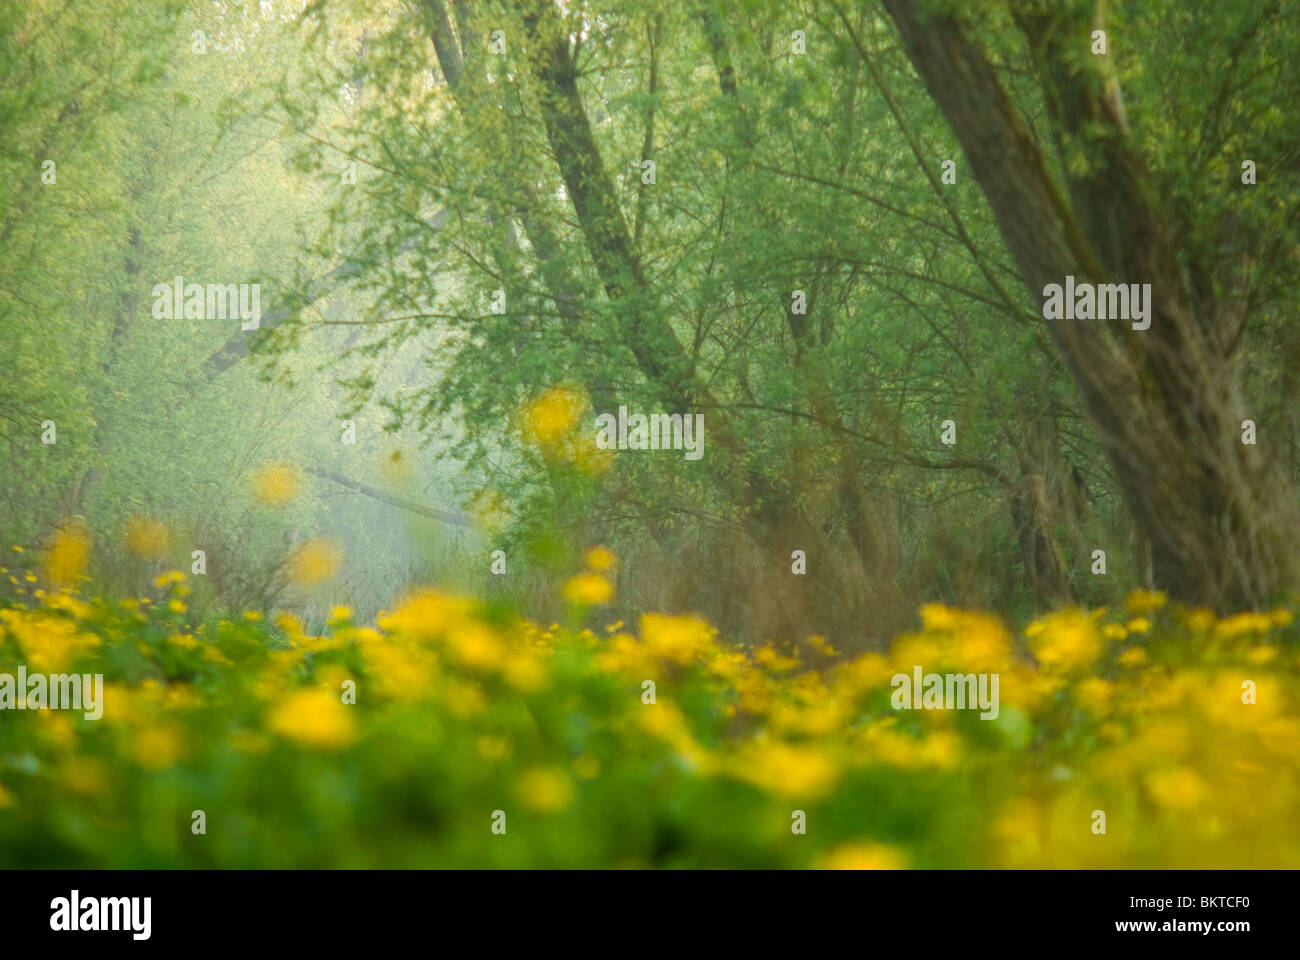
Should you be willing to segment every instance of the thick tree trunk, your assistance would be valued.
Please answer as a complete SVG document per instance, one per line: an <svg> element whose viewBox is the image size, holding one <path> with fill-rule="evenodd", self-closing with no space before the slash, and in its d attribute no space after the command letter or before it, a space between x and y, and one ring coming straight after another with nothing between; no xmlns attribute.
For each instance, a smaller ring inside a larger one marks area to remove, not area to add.
<svg viewBox="0 0 1300 960"><path fill-rule="evenodd" d="M1151 183L1129 140L1117 87L1105 69L1065 50L1066 43L1086 53L1092 22L1077 10L1020 23L1042 63L1042 78L1058 134L1088 138L1089 172L1069 183L1069 201L1056 186L1040 148L964 24L949 15L924 16L914 0L883 0L914 66L959 141L1031 296L1041 305L1044 287L1073 275L1079 283L1151 283L1150 329L1137 332L1124 320L1050 320L1046 322L1099 433L1140 536L1150 541L1154 579L1176 598L1223 608L1266 603L1293 575L1289 546L1297 529L1292 486L1241 440L1244 411L1237 379L1212 311L1194 311L1169 228L1147 198Z"/></svg>

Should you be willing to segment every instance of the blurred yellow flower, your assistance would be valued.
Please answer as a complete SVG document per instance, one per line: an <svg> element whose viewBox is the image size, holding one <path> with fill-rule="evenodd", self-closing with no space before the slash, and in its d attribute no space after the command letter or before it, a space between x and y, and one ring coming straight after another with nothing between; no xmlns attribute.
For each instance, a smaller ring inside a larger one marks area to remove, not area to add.
<svg viewBox="0 0 1300 960"><path fill-rule="evenodd" d="M1080 705L1095 715L1105 714L1109 708L1115 689L1114 684L1100 678L1091 677L1082 681L1075 689L1075 696Z"/></svg>
<svg viewBox="0 0 1300 960"><path fill-rule="evenodd" d="M303 746L322 749L336 749L348 746L357 739L356 725L349 706L344 705L340 695L313 688L296 690L284 696L268 715L267 722L268 729Z"/></svg>
<svg viewBox="0 0 1300 960"><path fill-rule="evenodd" d="M1131 647L1120 654L1117 659L1118 663L1126 667L1134 667L1144 665L1148 660L1148 654L1144 647Z"/></svg>
<svg viewBox="0 0 1300 960"><path fill-rule="evenodd" d="M1125 604L1130 614L1137 616L1148 614L1164 606L1168 599L1166 593L1162 591L1154 591L1143 589L1138 589L1131 592L1126 599Z"/></svg>
<svg viewBox="0 0 1300 960"><path fill-rule="evenodd" d="M78 756L67 760L58 770L56 778L58 783L69 792L83 796L96 796L108 793L112 786L112 770L105 762L95 757Z"/></svg>
<svg viewBox="0 0 1300 960"><path fill-rule="evenodd" d="M852 843L841 845L832 849L815 862L814 866L819 869L836 870L895 870L904 869L905 863L904 855L898 848L874 843Z"/></svg>
<svg viewBox="0 0 1300 960"><path fill-rule="evenodd" d="M252 473L251 484L254 496L263 503L270 506L280 506L286 504L296 496L302 484L302 477L299 468L293 464L281 462L263 464Z"/></svg>
<svg viewBox="0 0 1300 960"><path fill-rule="evenodd" d="M156 723L146 726L135 733L133 744L133 755L137 763L148 769L157 770L164 769L176 763L184 754L184 740L178 728L169 724Z"/></svg>
<svg viewBox="0 0 1300 960"><path fill-rule="evenodd" d="M598 572L603 572L612 568L615 563L615 556L609 548L602 546L596 546L587 551L584 558L588 568Z"/></svg>
<svg viewBox="0 0 1300 960"><path fill-rule="evenodd" d="M538 690L546 685L547 675L543 660L538 656L523 652L515 651L507 657L503 669L503 674L508 684L518 691L528 693Z"/></svg>
<svg viewBox="0 0 1300 960"><path fill-rule="evenodd" d="M1249 612L1243 612L1231 616L1219 622L1214 628L1215 637L1226 638L1234 638L1245 635L1266 633L1272 628L1273 623L1270 617L1264 614Z"/></svg>
<svg viewBox="0 0 1300 960"><path fill-rule="evenodd" d="M782 672L794 669L800 665L800 661L796 658L782 655L770 646L765 646L755 650L753 654L755 661L773 671Z"/></svg>
<svg viewBox="0 0 1300 960"><path fill-rule="evenodd" d="M1146 777L1147 787L1154 801L1162 806L1178 810L1191 810L1199 805L1204 795L1205 784L1193 769L1182 767L1172 770L1155 772Z"/></svg>
<svg viewBox="0 0 1300 960"><path fill-rule="evenodd" d="M88 533L82 526L69 526L61 527L56 533L46 556L46 571L48 580L55 586L74 586L85 572L90 550L90 539Z"/></svg>
<svg viewBox="0 0 1300 960"><path fill-rule="evenodd" d="M551 767L535 767L523 771L516 781L515 792L521 802L535 810L545 813L559 812L570 804L574 796L574 788L571 780L564 771Z"/></svg>
<svg viewBox="0 0 1300 960"><path fill-rule="evenodd" d="M965 670L979 672L997 672L1007 663L1012 651L1010 634L996 617L980 613L967 613L956 636L956 665Z"/></svg>
<svg viewBox="0 0 1300 960"><path fill-rule="evenodd" d="M568 385L560 385L546 389L527 405L524 412L525 431L532 442L544 446L553 446L568 436L578 424L585 402L584 396L578 388Z"/></svg>
<svg viewBox="0 0 1300 960"><path fill-rule="evenodd" d="M612 585L604 577L596 573L582 573L572 577L564 584L564 598L570 603L576 605L604 605L609 603L613 595Z"/></svg>
<svg viewBox="0 0 1300 960"><path fill-rule="evenodd" d="M170 545L170 535L166 526L154 519L142 516L135 516L127 521L125 539L127 548L134 554L143 559L156 561L162 559L166 554Z"/></svg>
<svg viewBox="0 0 1300 960"><path fill-rule="evenodd" d="M498 634L488 625L478 622L467 622L447 634L446 641L448 648L460 663L472 669L489 670L495 669L501 665L507 656L507 650Z"/></svg>
<svg viewBox="0 0 1300 960"><path fill-rule="evenodd" d="M156 588L163 589L173 584L180 584L186 579L186 575L180 571L176 570L170 570L158 575L153 579L153 583Z"/></svg>
<svg viewBox="0 0 1300 960"><path fill-rule="evenodd" d="M512 745L509 739L505 737L484 734L478 737L475 742L476 753L484 760L490 762L498 762L509 757L512 751Z"/></svg>
<svg viewBox="0 0 1300 960"><path fill-rule="evenodd" d="M835 784L839 776L839 768L831 754L822 747L767 741L752 744L738 755L734 773L738 778L754 784L772 793L795 799L812 799L825 795Z"/></svg>
<svg viewBox="0 0 1300 960"><path fill-rule="evenodd" d="M657 655L681 664L690 663L703 655L711 645L716 630L703 619L693 615L675 616L652 613L642 615L640 623L643 642L650 651Z"/></svg>
<svg viewBox="0 0 1300 960"><path fill-rule="evenodd" d="M419 589L405 597L399 604L396 610L388 614L381 613L375 620L381 629L410 636L417 639L427 640L439 637L451 629L467 621L470 615L472 605L467 599L446 594L430 589Z"/></svg>
<svg viewBox="0 0 1300 960"><path fill-rule="evenodd" d="M411 644L400 644L392 642L367 644L364 650L364 656L372 674L377 690L381 695L400 700L413 700L424 696L432 684L436 675L436 661L434 655L427 648Z"/></svg>
<svg viewBox="0 0 1300 960"><path fill-rule="evenodd" d="M342 549L336 542L325 538L314 538L303 543L290 557L288 563L288 575L294 582L304 586L313 586L331 578L336 574L342 562Z"/></svg>
<svg viewBox="0 0 1300 960"><path fill-rule="evenodd" d="M85 653L102 645L102 639L92 632L79 630L77 623L62 617L10 609L0 609L0 627L15 640L26 658L29 669L42 672L61 672Z"/></svg>
<svg viewBox="0 0 1300 960"><path fill-rule="evenodd" d="M895 672L893 668L883 655L875 652L869 652L852 661L838 666L832 675L837 683L849 697L887 684Z"/></svg>
<svg viewBox="0 0 1300 960"><path fill-rule="evenodd" d="M1088 666L1102 653L1103 640L1096 623L1096 614L1090 615L1074 608L1069 608L1053 614L1041 621L1042 626L1031 639L1030 646L1040 662L1047 669L1068 672Z"/></svg>

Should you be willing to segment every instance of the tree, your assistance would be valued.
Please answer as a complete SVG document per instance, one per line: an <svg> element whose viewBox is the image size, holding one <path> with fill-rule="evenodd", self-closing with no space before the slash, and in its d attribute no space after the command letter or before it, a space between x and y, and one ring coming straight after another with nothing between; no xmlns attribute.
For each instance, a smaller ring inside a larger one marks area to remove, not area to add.
<svg viewBox="0 0 1300 960"><path fill-rule="evenodd" d="M1234 355L1256 286L1294 250L1295 198L1280 219L1292 234L1243 236L1235 220L1210 203L1189 225L1171 218L1175 182L1155 174L1130 126L1111 56L1089 53L1092 31L1106 29L1101 3L1011 4L1012 14L1034 58L1064 172L1065 189L970 24L948 7L929 13L915 0L883 0L911 61L952 129L995 216L1000 232L1033 299L1071 274L1081 282L1150 284L1154 302L1149 330L1137 331L1125 323L1049 319L1046 324L1096 427L1140 535L1149 542L1155 581L1180 599L1223 607L1266 603L1280 587L1294 584L1295 488L1277 459L1242 441L1242 421L1250 416L1242 400L1241 373ZM1245 51L1270 29L1277 29L1278 3L1244 13L1230 41L1235 52L1224 78L1223 99L1258 94L1247 78ZM1294 147L1265 131L1251 146L1275 164L1295 155ZM1187 30L1196 18L1189 13L1157 24L1167 31ZM1217 230L1226 235L1207 255L1194 245ZM1260 57L1271 75L1286 68ZM1222 112L1210 112L1206 125L1221 123Z"/></svg>

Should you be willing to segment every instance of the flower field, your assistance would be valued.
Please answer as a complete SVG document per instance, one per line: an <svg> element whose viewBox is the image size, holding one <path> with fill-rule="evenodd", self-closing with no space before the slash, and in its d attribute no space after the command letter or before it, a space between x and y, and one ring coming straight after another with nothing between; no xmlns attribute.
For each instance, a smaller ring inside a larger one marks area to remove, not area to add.
<svg viewBox="0 0 1300 960"><path fill-rule="evenodd" d="M921 607L918 628L882 650L847 657L816 636L796 650L740 649L698 617L646 613L637 624L578 629L535 625L469 597L418 590L366 625L340 606L317 637L292 616L256 614L198 625L190 620L184 574L160 575L148 596L109 600L54 589L11 552L0 614L0 674L17 669L104 675L102 719L74 711L0 711L0 858L6 866L175 867L810 867L814 868L1300 866L1300 647L1287 609L1217 619L1206 611L1175 608L1159 593L1134 592L1123 610L1061 610L1013 633L994 616L935 605ZM968 710L895 710L890 677L916 667L998 674L1001 703L996 719ZM612 558L599 549L566 589L576 615L594 624L611 590L601 571Z"/></svg>

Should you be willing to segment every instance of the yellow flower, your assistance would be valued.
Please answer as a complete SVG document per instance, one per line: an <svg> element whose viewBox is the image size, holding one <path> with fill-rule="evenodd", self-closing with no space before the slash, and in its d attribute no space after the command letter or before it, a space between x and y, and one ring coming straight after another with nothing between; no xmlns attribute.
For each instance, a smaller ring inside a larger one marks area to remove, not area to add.
<svg viewBox="0 0 1300 960"><path fill-rule="evenodd" d="M525 408L524 417L525 432L533 442L543 446L553 446L568 436L577 425L585 402L583 395L577 388L567 385L560 385L545 390Z"/></svg>
<svg viewBox="0 0 1300 960"><path fill-rule="evenodd" d="M850 696L887 684L895 671L883 655L875 652L869 652L850 662L839 667L833 675L837 684Z"/></svg>
<svg viewBox="0 0 1300 960"><path fill-rule="evenodd" d="M827 794L839 778L839 769L833 757L823 748L768 741L753 744L738 756L735 775L768 791L788 798L813 799Z"/></svg>
<svg viewBox="0 0 1300 960"><path fill-rule="evenodd" d="M1129 612L1136 616L1150 613L1164 606L1167 602L1167 595L1162 591L1153 591L1142 589L1138 589L1131 592L1126 599L1126 606Z"/></svg>
<svg viewBox="0 0 1300 960"><path fill-rule="evenodd" d="M58 770L57 779L60 785L72 793L84 796L101 795L110 791L112 780L112 770L105 762L93 757L79 756L69 759L65 765Z"/></svg>
<svg viewBox="0 0 1300 960"><path fill-rule="evenodd" d="M1146 785L1153 799L1160 805L1177 810L1189 810L1195 808L1203 799L1205 791L1204 782L1191 768L1182 767L1177 769L1149 774L1146 778Z"/></svg>
<svg viewBox="0 0 1300 960"><path fill-rule="evenodd" d="M600 572L607 571L615 565L615 556L609 548L602 546L597 546L588 550L585 555L585 563L589 569Z"/></svg>
<svg viewBox="0 0 1300 960"><path fill-rule="evenodd" d="M421 589L407 596L392 614L381 613L375 620L382 630L409 635L415 639L428 640L442 636L445 632L466 621L470 617L471 605L467 599L452 596L430 589Z"/></svg>
<svg viewBox="0 0 1300 960"><path fill-rule="evenodd" d="M964 669L979 672L997 672L1007 663L1012 651L1010 636L997 617L979 613L967 613L956 636L957 665Z"/></svg>
<svg viewBox="0 0 1300 960"><path fill-rule="evenodd" d="M850 843L838 846L824 855L815 865L818 869L837 870L894 870L903 869L905 861L902 852L894 847L873 843Z"/></svg>
<svg viewBox="0 0 1300 960"><path fill-rule="evenodd" d="M528 653L516 652L508 656L503 668L503 674L506 680L515 690L525 693L533 692L543 687L546 682L546 670L540 657Z"/></svg>
<svg viewBox="0 0 1300 960"><path fill-rule="evenodd" d="M288 565L288 572L291 579L300 585L313 586L333 577L342 563L342 549L334 542L324 538L315 538L304 543L291 555Z"/></svg>
<svg viewBox="0 0 1300 960"><path fill-rule="evenodd" d="M951 643L945 638L938 638L929 634L903 634L894 639L891 645L891 663L897 672L910 672L917 665L936 670L943 663L951 660L952 656L948 652L951 648Z"/></svg>
<svg viewBox="0 0 1300 960"><path fill-rule="evenodd" d="M1146 650L1141 647L1132 647L1122 652L1117 659L1119 664L1128 667L1134 667L1144 665L1148 660L1148 656Z"/></svg>
<svg viewBox="0 0 1300 960"><path fill-rule="evenodd" d="M474 716L482 712L486 705L486 697L482 688L478 683L457 682L449 686L446 692L445 699L446 706L451 713L462 718Z"/></svg>
<svg viewBox="0 0 1300 960"><path fill-rule="evenodd" d="M754 651L754 657L755 661L775 672L781 672L793 669L799 666L800 662L797 658L788 657L780 654L770 646L765 646Z"/></svg>
<svg viewBox="0 0 1300 960"><path fill-rule="evenodd" d="M29 669L41 672L62 672L84 652L102 645L102 641L96 634L79 632L76 624L62 617L30 613L9 609L0 609L0 625L15 640L27 659Z"/></svg>
<svg viewBox="0 0 1300 960"><path fill-rule="evenodd" d="M447 646L459 662L472 669L491 670L500 666L506 657L507 651L497 634L486 624L475 622L469 622L449 632L446 638Z"/></svg>
<svg viewBox="0 0 1300 960"><path fill-rule="evenodd" d="M174 583L178 584L183 582L185 578L185 574L177 570L172 570L160 574L154 578L153 583L156 588L163 589Z"/></svg>
<svg viewBox="0 0 1300 960"><path fill-rule="evenodd" d="M507 737L486 735L478 736L475 743L477 753L483 760L493 763L506 759L511 753L513 748L511 741Z"/></svg>
<svg viewBox="0 0 1300 960"><path fill-rule="evenodd" d="M945 631L954 629L957 625L960 611L954 609L941 604L933 603L923 605L920 610L923 627L926 631Z"/></svg>
<svg viewBox="0 0 1300 960"><path fill-rule="evenodd" d="M1249 634L1258 634L1267 633L1273 626L1272 620L1267 615L1251 612L1244 612L1229 617L1219 622L1214 629L1215 636L1222 638L1233 638Z"/></svg>
<svg viewBox="0 0 1300 960"><path fill-rule="evenodd" d="M128 520L126 526L126 547L141 559L156 560L162 559L168 551L170 543L170 535L167 529L162 523L147 517L137 516Z"/></svg>
<svg viewBox="0 0 1300 960"><path fill-rule="evenodd" d="M521 773L515 785L515 792L521 802L539 812L552 813L562 810L572 802L574 790L571 780L563 770L550 767L533 767Z"/></svg>
<svg viewBox="0 0 1300 960"><path fill-rule="evenodd" d="M1091 677L1081 682L1075 690L1076 699L1083 707L1093 714L1100 715L1107 712L1115 690L1114 684L1099 678Z"/></svg>
<svg viewBox="0 0 1300 960"><path fill-rule="evenodd" d="M79 526L68 526L57 531L46 557L46 570L49 581L56 586L73 586L83 576L89 555L90 542L87 532Z"/></svg>
<svg viewBox="0 0 1300 960"><path fill-rule="evenodd" d="M608 604L612 598L613 590L608 580L596 573L582 573L571 578L564 584L564 597L570 604L587 606Z"/></svg>
<svg viewBox="0 0 1300 960"><path fill-rule="evenodd" d="M266 464L254 471L251 480L254 496L263 503L272 506L281 506L293 499L297 494L302 482L300 470L292 464L281 462Z"/></svg>
<svg viewBox="0 0 1300 960"><path fill-rule="evenodd" d="M180 732L176 727L168 724L151 724L138 731L135 735L133 743L133 756L137 763L143 767L154 770L165 769L178 761L184 753L184 741Z"/></svg>
<svg viewBox="0 0 1300 960"><path fill-rule="evenodd" d="M1088 615L1079 610L1071 608L1053 614L1041 621L1042 627L1031 639L1031 647L1045 668L1067 672L1087 666L1102 653L1103 640L1096 624L1096 614Z"/></svg>
<svg viewBox="0 0 1300 960"><path fill-rule="evenodd" d="M838 656L838 652L831 644L826 641L825 637L818 635L809 636L807 643L816 651L826 656L833 657Z"/></svg>
<svg viewBox="0 0 1300 960"><path fill-rule="evenodd" d="M302 689L288 693L270 713L267 720L268 729L303 746L322 749L336 749L350 745L357 737L353 716L342 702L341 697L319 689Z"/></svg>
<svg viewBox="0 0 1300 960"><path fill-rule="evenodd" d="M642 639L648 649L657 655L681 664L690 663L704 654L711 644L715 632L714 628L701 618L691 615L681 616L647 613L641 617Z"/></svg>
<svg viewBox="0 0 1300 960"><path fill-rule="evenodd" d="M421 646L391 642L367 644L364 654L376 686L380 694L400 700L412 700L422 697L433 683L437 670L436 659L431 651Z"/></svg>

